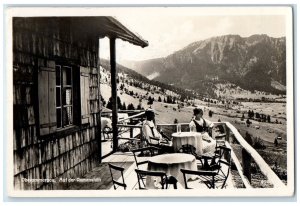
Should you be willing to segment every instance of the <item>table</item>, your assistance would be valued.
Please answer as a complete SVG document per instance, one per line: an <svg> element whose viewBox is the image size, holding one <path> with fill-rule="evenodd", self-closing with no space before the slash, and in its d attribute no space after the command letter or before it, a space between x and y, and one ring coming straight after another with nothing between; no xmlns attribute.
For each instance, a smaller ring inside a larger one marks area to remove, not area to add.
<svg viewBox="0 0 300 206"><path fill-rule="evenodd" d="M180 184L184 186L184 180L183 175L180 170L181 169L197 170L197 166L195 157L193 155L181 153L172 153L168 154L164 154L155 156L149 158L148 166L148 170L151 171L160 171L165 172L168 176L172 175L173 176L177 179ZM147 178L147 187L148 185L148 188L152 181Z"/></svg>
<svg viewBox="0 0 300 206"><path fill-rule="evenodd" d="M196 149L196 153L200 155L204 154L203 153L203 152L202 133L192 132L183 132L177 133L179 132L171 134L173 138L172 142L173 142L174 151L178 151L182 146L182 145L189 144L195 147Z"/></svg>

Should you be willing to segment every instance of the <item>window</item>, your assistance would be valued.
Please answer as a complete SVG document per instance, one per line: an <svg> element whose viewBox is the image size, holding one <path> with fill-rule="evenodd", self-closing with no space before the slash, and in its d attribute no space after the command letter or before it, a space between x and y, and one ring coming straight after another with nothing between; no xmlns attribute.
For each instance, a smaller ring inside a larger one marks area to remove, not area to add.
<svg viewBox="0 0 300 206"><path fill-rule="evenodd" d="M40 66L38 72L38 95L39 103L38 101L39 111L39 135L41 136L51 134L61 130L71 128L76 125L90 124L90 91L89 87L90 83L89 79L90 75L90 69L85 67L81 67L66 65L53 61L47 61L47 67Z"/></svg>
<svg viewBox="0 0 300 206"><path fill-rule="evenodd" d="M72 71L72 67L66 66L56 65L56 110L57 128L63 128L69 126L73 124L73 86Z"/></svg>

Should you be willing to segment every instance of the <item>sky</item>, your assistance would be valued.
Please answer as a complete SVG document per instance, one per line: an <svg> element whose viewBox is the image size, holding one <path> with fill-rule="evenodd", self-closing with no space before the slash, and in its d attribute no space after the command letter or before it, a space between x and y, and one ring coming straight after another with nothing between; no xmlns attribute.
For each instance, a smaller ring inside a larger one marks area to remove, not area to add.
<svg viewBox="0 0 300 206"><path fill-rule="evenodd" d="M203 40L211 37L232 34L237 34L243 37L248 37L254 34L266 34L272 37L281 37L286 36L285 30L286 32L285 16L281 15L240 15L200 16L186 15L188 16L178 15L150 15L143 15L139 16L131 15L115 16L118 20L132 31L139 34L141 37L149 42L149 46L144 48L138 47L118 39L116 44L117 50L116 58L119 63L125 60L143 60L164 57L169 55L183 48L193 42ZM100 52L101 58L109 58L109 49L108 38L100 41L101 47L100 45L101 51Z"/></svg>

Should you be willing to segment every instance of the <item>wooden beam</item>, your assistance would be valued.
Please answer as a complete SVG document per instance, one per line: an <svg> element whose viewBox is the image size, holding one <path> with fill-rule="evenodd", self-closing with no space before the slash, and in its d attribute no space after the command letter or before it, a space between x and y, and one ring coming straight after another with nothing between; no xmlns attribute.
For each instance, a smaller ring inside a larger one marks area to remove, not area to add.
<svg viewBox="0 0 300 206"><path fill-rule="evenodd" d="M113 151L116 152L118 147L118 137L117 139L118 133L117 125L118 121L118 114L117 95L117 81L116 60L116 47L115 42L116 44L116 39L114 38L110 38L110 54L111 74L111 87L112 107L112 120L113 140Z"/></svg>
<svg viewBox="0 0 300 206"><path fill-rule="evenodd" d="M102 161L102 136L103 134L101 128L101 112L102 108L101 95L101 81L100 64L100 55L99 53L97 60L97 69L98 93L98 97L99 113L97 119L98 131L96 135L96 138L98 138L98 143L97 141L98 147L100 164ZM100 45L100 40L98 40L98 48L102 45Z"/></svg>

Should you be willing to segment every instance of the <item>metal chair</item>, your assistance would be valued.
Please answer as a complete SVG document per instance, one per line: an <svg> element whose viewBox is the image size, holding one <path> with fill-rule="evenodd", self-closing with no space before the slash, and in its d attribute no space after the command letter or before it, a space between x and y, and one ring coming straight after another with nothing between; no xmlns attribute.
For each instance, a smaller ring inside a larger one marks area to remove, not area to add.
<svg viewBox="0 0 300 206"><path fill-rule="evenodd" d="M111 128L106 126L106 127L103 128L102 134L104 138L102 139L105 141L111 139L112 135L112 129Z"/></svg>
<svg viewBox="0 0 300 206"><path fill-rule="evenodd" d="M192 170L183 169L179 170L182 172L184 178L185 188L186 189L194 189L189 187L188 186L188 182L187 175L196 175L200 178L201 182L202 182L209 188L215 188L215 177L217 176L217 172L213 171L198 171Z"/></svg>
<svg viewBox="0 0 300 206"><path fill-rule="evenodd" d="M222 189L226 187L226 183L230 172L230 169L231 163L223 160L219 160L219 162L220 168L219 168L217 173L218 173L216 177L215 175L215 183L219 183L221 184L220 187Z"/></svg>
<svg viewBox="0 0 300 206"><path fill-rule="evenodd" d="M217 166L218 168L218 160L223 159L224 159L228 162L232 161L231 160L231 149L226 147L227 146L217 146L215 152L210 153L206 153L201 156L204 162L203 164L203 168L200 168L206 170L211 170L216 168ZM209 162L210 159L210 164Z"/></svg>
<svg viewBox="0 0 300 206"><path fill-rule="evenodd" d="M213 156L208 158L212 158L211 159L210 165L207 166L202 168L201 171L210 171L215 172L218 174L214 176L214 184L217 183L221 183L221 184L220 188L224 188L226 186L226 182L228 178L230 172L231 162L231 149L224 146L218 146Z"/></svg>
<svg viewBox="0 0 300 206"><path fill-rule="evenodd" d="M225 137L226 139L226 134L220 134L215 136L216 143L216 147L221 146L225 146L225 141L226 143Z"/></svg>
<svg viewBox="0 0 300 206"><path fill-rule="evenodd" d="M127 186L125 183L124 176L123 177L124 168L117 166L116 166L112 164L108 163L109 167L112 180L113 185L115 190L117 189L116 185L120 186L124 188L125 191ZM118 181L114 179L113 172L113 170L117 171L121 173L122 181L123 182L118 182Z"/></svg>

